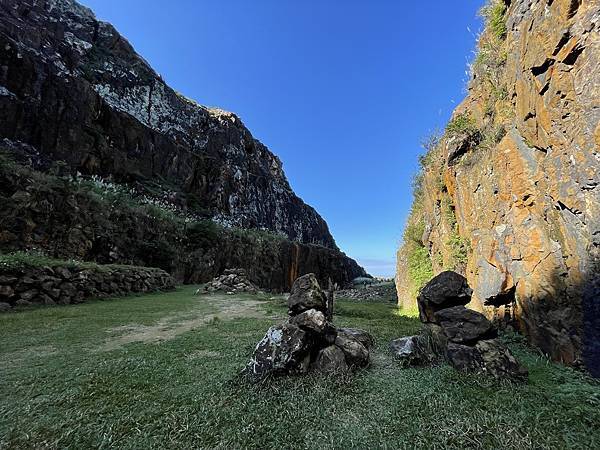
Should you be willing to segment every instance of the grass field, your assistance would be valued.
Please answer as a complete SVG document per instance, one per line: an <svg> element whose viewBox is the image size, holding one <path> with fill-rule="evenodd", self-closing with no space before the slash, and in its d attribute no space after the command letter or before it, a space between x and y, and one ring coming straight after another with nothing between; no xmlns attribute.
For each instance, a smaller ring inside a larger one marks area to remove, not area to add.
<svg viewBox="0 0 600 450"><path fill-rule="evenodd" d="M552 364L514 338L510 346L531 372L529 385L514 385L456 372L447 366L403 369L387 354L388 340L415 332L419 327L417 319L400 316L391 304L338 302L336 324L364 328L373 333L378 342L371 368L346 379L312 376L281 379L262 385L248 385L237 376L267 328L286 314L282 298L239 296L194 297L194 287L184 287L175 292L0 314L0 448L344 448L600 448L600 386L578 372Z"/></svg>

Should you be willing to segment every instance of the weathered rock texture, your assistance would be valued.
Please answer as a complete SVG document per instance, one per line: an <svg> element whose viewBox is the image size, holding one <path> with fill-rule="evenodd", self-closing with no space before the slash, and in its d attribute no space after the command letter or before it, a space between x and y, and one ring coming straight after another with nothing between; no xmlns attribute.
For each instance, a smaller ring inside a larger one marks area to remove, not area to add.
<svg viewBox="0 0 600 450"><path fill-rule="evenodd" d="M520 365L509 350L497 337L497 331L491 322L481 313L468 309L463 306L471 301L471 291L465 278L456 272L446 271L433 278L422 290L418 299L418 306L423 329L419 335L395 339L390 344L390 350L398 359L409 365L426 365L442 359L460 371L484 373L500 379L510 379L516 381L526 381L528 376L527 369Z"/></svg>
<svg viewBox="0 0 600 450"><path fill-rule="evenodd" d="M257 293L259 289L247 278L247 275L245 269L226 269L222 275L214 279L197 290L196 294L222 292L230 294L241 293Z"/></svg>
<svg viewBox="0 0 600 450"><path fill-rule="evenodd" d="M172 277L162 269L128 266L93 266L83 267L75 265L50 265L42 267L28 267L0 269L0 303L13 306L68 304L80 303L91 298L104 298L156 291L166 291L174 289L175 285Z"/></svg>
<svg viewBox="0 0 600 450"><path fill-rule="evenodd" d="M468 96L458 108L441 141L426 157L414 213L423 225L422 242L427 251L434 274L448 267L464 273L474 290L471 306L491 317L500 317L512 322L535 344L554 359L572 365L585 365L595 376L600 376L600 187L600 3L595 1L551 0L512 0L502 15L503 3L493 2L487 11L488 25L479 42L479 55L475 61ZM398 274L398 286L409 286L408 270Z"/></svg>
<svg viewBox="0 0 600 450"><path fill-rule="evenodd" d="M141 264L163 267L180 281L206 282L228 267L246 267L252 280L265 288L288 289L296 277L311 270L323 277L328 270L335 282L343 283L365 272L338 250L323 218L294 194L284 174L280 160L252 136L235 114L201 106L173 91L111 25L97 20L91 11L72 0L3 0L0 4L0 139L30 162L33 169L64 175L96 176L158 200L194 219L210 219L227 227L264 229L286 237L275 245L263 245L258 238L222 240L192 255L180 253L182 246L162 245L186 234L172 225L152 229L157 220L149 215L121 214L121 208L110 208L98 216L95 203L65 190L62 181L49 186L46 194L25 179L16 180L10 173L3 206L6 210L16 203L22 217L9 213L11 223L2 222L0 250L31 248L36 240L53 255L96 261ZM181 259L194 260L191 265Z"/></svg>
<svg viewBox="0 0 600 450"><path fill-rule="evenodd" d="M8 252L34 249L43 250L47 255L60 259L159 267L171 273L177 282L198 284L210 281L232 267L244 268L251 282L264 289L288 292L294 280L300 275L313 272L323 284L330 278L340 284L346 284L355 277L364 274L364 270L340 251L317 245L297 243L265 231L221 227L208 220L187 222L175 215L154 206L139 203L136 197L99 189L95 184L35 171L4 156L14 149L14 145L0 144L0 251Z"/></svg>
<svg viewBox="0 0 600 450"><path fill-rule="evenodd" d="M0 7L0 136L29 144L50 160L64 161L75 170L123 181L155 179L161 178L177 187L190 207L197 205L219 222L249 228L264 228L283 233L293 240L337 248L325 221L310 207L293 193L284 174L280 160L252 136L235 114L199 105L172 90L112 25L97 20L91 11L72 0L2 0Z"/></svg>
<svg viewBox="0 0 600 450"><path fill-rule="evenodd" d="M282 324L271 327L263 338L257 345L250 361L244 370L245 375L254 380L260 380L273 376L306 374L310 371L332 374L341 374L368 366L370 359L369 350L374 346L374 340L367 332L357 329L337 328L326 318L327 306L327 295L322 291L314 274L308 274L296 279L288 303L289 320Z"/></svg>

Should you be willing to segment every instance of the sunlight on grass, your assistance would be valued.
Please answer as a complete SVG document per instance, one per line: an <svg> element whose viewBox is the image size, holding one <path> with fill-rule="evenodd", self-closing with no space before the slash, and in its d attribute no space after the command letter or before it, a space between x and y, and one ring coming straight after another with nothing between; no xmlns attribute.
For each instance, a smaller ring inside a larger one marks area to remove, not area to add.
<svg viewBox="0 0 600 450"><path fill-rule="evenodd" d="M334 320L337 326L364 328L377 339L371 367L351 377L337 378L315 376L281 378L265 384L248 385L238 375L268 327L286 316L286 304L281 296L194 296L194 287L185 287L175 292L0 314L0 426L0 448L216 448L474 448L600 448L600 387L579 372L554 364L527 347L518 335L504 337L514 352L527 366L531 375L529 385L513 385L478 376L459 373L446 366L402 369L386 350L391 339L416 333L421 327L420 321L389 303L338 302ZM252 302L255 316L230 318L225 313L219 320L199 321L198 327L158 342L133 342L107 352L94 351L112 334L108 331L141 325L151 327L164 323L167 328L178 323L164 318L179 317L187 320L229 310L244 302Z"/></svg>

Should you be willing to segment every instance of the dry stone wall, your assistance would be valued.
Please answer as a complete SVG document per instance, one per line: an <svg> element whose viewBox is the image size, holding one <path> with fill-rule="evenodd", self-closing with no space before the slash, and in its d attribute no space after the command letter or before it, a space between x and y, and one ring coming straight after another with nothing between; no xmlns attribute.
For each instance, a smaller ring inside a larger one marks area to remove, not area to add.
<svg viewBox="0 0 600 450"><path fill-rule="evenodd" d="M85 267L54 265L53 266L0 269L0 310L8 310L16 306L68 304L81 303L88 299L124 296L136 293L173 290L175 286L172 277L161 269L130 266L93 266Z"/></svg>

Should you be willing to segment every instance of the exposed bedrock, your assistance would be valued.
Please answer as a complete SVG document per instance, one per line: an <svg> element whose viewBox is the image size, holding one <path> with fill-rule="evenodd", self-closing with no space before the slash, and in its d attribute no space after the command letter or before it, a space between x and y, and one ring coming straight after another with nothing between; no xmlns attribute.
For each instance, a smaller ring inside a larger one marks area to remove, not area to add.
<svg viewBox="0 0 600 450"><path fill-rule="evenodd" d="M439 145L429 153L424 164L421 191L413 209L412 223L420 224L422 233L417 239L425 250L433 275L449 267L464 274L474 292L470 307L518 328L534 344L554 359L570 365L585 366L593 375L600 376L600 131L600 3L593 1L549 0L515 0L503 2L508 5L503 17L506 28L488 26L481 38L467 97L457 109ZM414 304L415 298L406 287L413 285L406 262L409 248L405 246L399 253L398 291L402 290L401 304ZM491 2L501 8L502 2Z"/></svg>
<svg viewBox="0 0 600 450"><path fill-rule="evenodd" d="M183 203L223 224L252 228L264 228L285 234L291 240L337 248L325 222L316 211L294 194L284 174L281 161L253 136L235 114L199 105L171 89L112 25L97 20L91 11L72 0L3 0L0 4L0 136L31 145L50 161L64 161L75 171L112 178L119 182L157 180L183 194Z"/></svg>

